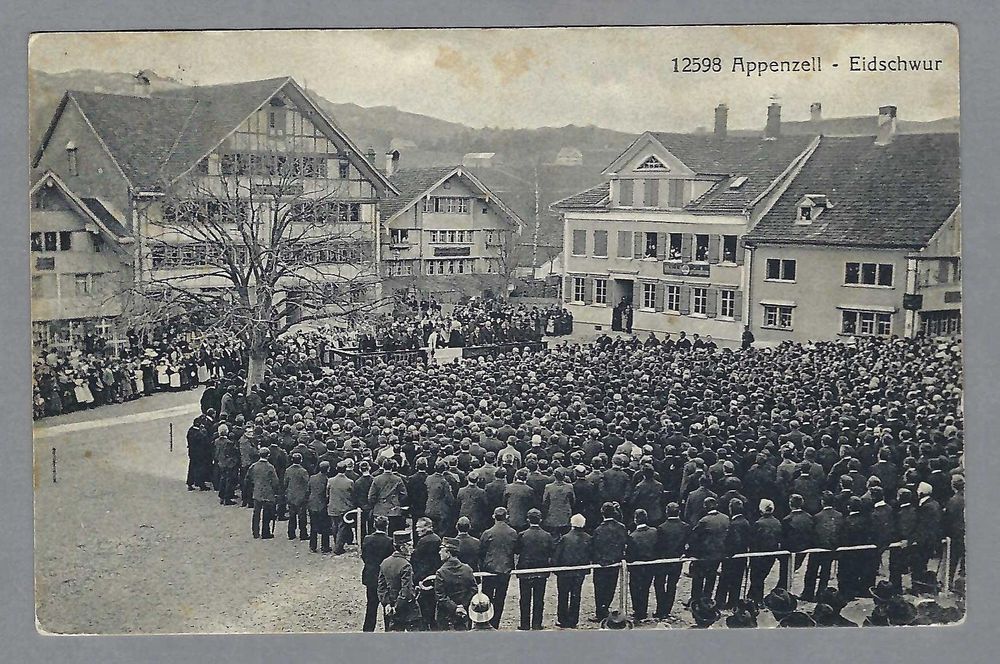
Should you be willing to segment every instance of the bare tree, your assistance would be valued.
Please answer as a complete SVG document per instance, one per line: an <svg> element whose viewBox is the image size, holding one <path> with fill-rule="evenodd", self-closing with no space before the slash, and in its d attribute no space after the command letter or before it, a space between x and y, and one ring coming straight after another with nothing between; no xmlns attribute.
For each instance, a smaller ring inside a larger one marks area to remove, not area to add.
<svg viewBox="0 0 1000 664"><path fill-rule="evenodd" d="M169 188L168 193L139 212L146 224L144 264L129 302L129 314L133 321L179 314L204 326L204 331L223 332L243 341L248 355L247 387L260 382L274 340L296 323L333 317L348 318L381 304L371 291L376 279L374 222L363 220L362 204L348 199L350 181L326 177L326 162L314 157L270 153L223 155L217 174L209 175L207 162Z"/></svg>

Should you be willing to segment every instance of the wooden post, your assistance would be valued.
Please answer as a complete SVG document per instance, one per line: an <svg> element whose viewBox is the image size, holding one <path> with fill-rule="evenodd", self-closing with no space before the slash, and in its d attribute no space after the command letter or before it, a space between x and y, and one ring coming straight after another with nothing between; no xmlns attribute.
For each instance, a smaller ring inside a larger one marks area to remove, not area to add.
<svg viewBox="0 0 1000 664"><path fill-rule="evenodd" d="M171 453L173 450L173 426L172 422L170 423L169 424L169 449Z"/></svg>
<svg viewBox="0 0 1000 664"><path fill-rule="evenodd" d="M51 448L52 456L52 479L53 483L57 483L56 458L56 447Z"/></svg>
<svg viewBox="0 0 1000 664"><path fill-rule="evenodd" d="M944 563L944 568L943 572L944 580L944 592L946 596L950 595L952 582L950 570L951 570L951 557L952 553L951 548L951 537L946 537L944 541L944 555L942 556Z"/></svg>
<svg viewBox="0 0 1000 664"><path fill-rule="evenodd" d="M621 560L620 586L619 609L622 616L628 616L628 611L627 599L628 593L628 576L629 572L626 560Z"/></svg>

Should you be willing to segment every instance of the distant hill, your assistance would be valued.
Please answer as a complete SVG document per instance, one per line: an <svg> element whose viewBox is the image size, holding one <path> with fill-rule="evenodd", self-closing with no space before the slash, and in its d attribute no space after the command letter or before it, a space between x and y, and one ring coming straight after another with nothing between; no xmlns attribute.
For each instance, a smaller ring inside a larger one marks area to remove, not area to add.
<svg viewBox="0 0 1000 664"><path fill-rule="evenodd" d="M496 155L491 166L474 170L528 225L519 242L531 243L534 228L536 179L538 191L539 263L561 250L562 227L559 218L549 210L550 203L600 183L602 170L634 140L634 134L593 126L546 127L529 129L475 128L387 106L364 107L351 103L335 103L310 90L309 94L363 150L372 147L378 155L375 165L381 167L384 153L391 146L401 146L401 167L460 165L464 154L475 152L492 152ZM28 74L32 85L29 97L29 126L32 148L36 145L65 89L131 94L134 82L132 74L78 70L56 74L33 70ZM834 136L875 135L876 117L870 116L824 119L817 121L783 121L782 134L822 134ZM945 118L929 122L899 121L900 133L958 132L959 118ZM582 153L582 164L557 166L552 163L562 148L574 148ZM177 87L183 85L171 77L152 75L155 85ZM732 135L756 135L761 131L733 130ZM654 127L650 129L669 131L671 127Z"/></svg>

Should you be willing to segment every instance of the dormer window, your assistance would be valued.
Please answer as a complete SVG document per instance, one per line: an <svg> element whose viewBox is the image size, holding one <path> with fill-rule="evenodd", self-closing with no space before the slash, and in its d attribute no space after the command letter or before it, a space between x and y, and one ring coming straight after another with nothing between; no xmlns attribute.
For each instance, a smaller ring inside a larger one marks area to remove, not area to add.
<svg viewBox="0 0 1000 664"><path fill-rule="evenodd" d="M660 159L658 159L655 155L651 155L634 170L639 171L660 171L665 172L670 170Z"/></svg>
<svg viewBox="0 0 1000 664"><path fill-rule="evenodd" d="M826 209L834 207L826 195L818 194L808 194L801 199L797 205L796 224L809 225Z"/></svg>

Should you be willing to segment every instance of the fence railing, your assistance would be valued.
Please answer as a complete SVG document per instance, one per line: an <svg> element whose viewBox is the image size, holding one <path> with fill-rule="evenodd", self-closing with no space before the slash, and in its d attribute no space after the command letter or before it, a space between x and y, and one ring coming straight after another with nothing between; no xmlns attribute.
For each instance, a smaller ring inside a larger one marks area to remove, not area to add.
<svg viewBox="0 0 1000 664"><path fill-rule="evenodd" d="M770 557L777 559L799 555L819 553L843 553L904 548L906 545L902 540L883 547L873 544L846 546L833 549L819 548L812 548L799 551L781 550L740 553L722 557L709 559L686 556L637 561L623 561L606 564L591 564L567 566L555 566L536 568L514 569L510 572L511 576L592 570L620 567L619 584L619 609L623 615L627 614L628 604L628 584L629 568L643 566L698 562L705 560L712 562L728 560ZM951 539L946 537L942 541L943 547L936 574L939 579L943 571L942 585L945 592L949 594L952 582L950 577ZM421 580L417 586L421 591L434 591L434 574ZM490 572L473 572L480 584L484 577L500 576ZM789 587L791 578L784 578L784 587ZM792 565L787 566L788 575L793 575Z"/></svg>

